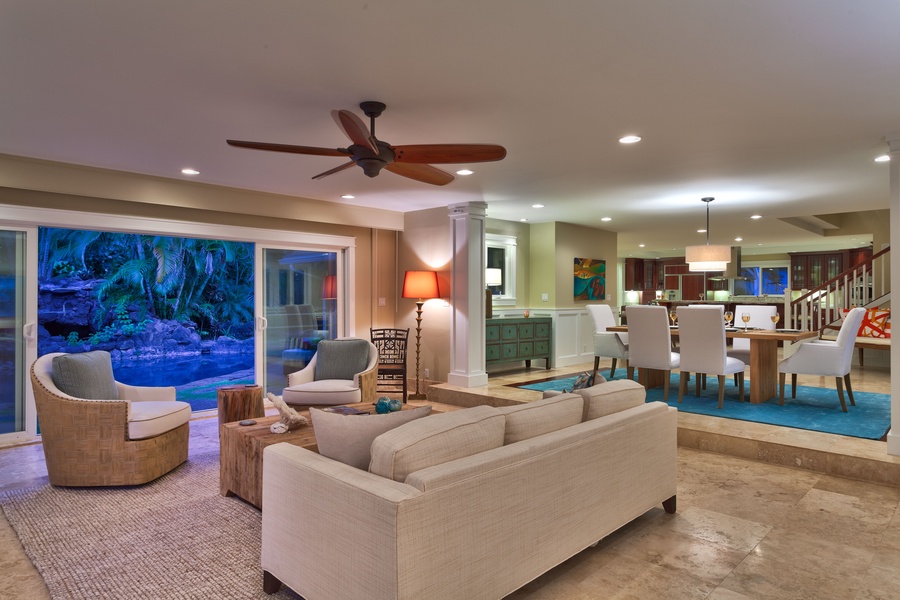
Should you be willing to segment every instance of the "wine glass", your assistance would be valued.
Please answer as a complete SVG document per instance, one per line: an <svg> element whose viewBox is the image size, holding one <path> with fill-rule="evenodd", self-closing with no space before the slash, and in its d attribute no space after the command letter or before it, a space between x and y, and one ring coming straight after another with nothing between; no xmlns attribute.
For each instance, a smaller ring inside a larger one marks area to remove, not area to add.
<svg viewBox="0 0 900 600"><path fill-rule="evenodd" d="M780 319L780 315L777 312L770 315L771 320L776 327Z"/></svg>
<svg viewBox="0 0 900 600"><path fill-rule="evenodd" d="M669 317L672 323L673 328L674 327L676 322L677 316L677 312L673 309L672 308L669 312Z"/></svg>
<svg viewBox="0 0 900 600"><path fill-rule="evenodd" d="M724 313L724 318L726 323L726 327L730 327L734 317L734 313L733 312L729 310Z"/></svg>
<svg viewBox="0 0 900 600"><path fill-rule="evenodd" d="M746 312L742 313L741 318L744 324L744 328L746 332L748 325L748 324L751 318L751 317L750 313Z"/></svg>

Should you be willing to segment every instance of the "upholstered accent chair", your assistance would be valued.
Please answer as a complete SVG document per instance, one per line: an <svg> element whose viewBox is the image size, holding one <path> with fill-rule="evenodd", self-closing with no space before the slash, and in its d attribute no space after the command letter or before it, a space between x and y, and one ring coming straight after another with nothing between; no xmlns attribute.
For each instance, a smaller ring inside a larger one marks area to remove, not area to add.
<svg viewBox="0 0 900 600"><path fill-rule="evenodd" d="M59 486L115 486L143 484L164 475L187 460L191 405L175 400L175 387L148 387L127 385L114 380L110 355L102 350L76 354L52 353L39 357L32 365L30 373L50 483Z"/></svg>
<svg viewBox="0 0 900 600"><path fill-rule="evenodd" d="M371 341L359 338L339 338L335 340L323 340L318 344L316 353L304 369L288 375L288 385L283 391L282 398L287 404L301 406L327 406L363 402L374 402L376 398L378 363L378 350Z"/></svg>
<svg viewBox="0 0 900 600"><path fill-rule="evenodd" d="M797 373L835 377L838 396L843 411L848 412L844 397L842 381L846 386L851 405L855 405L850 379L851 362L856 336L866 312L865 308L853 308L845 316L837 337L835 341L819 340L802 344L793 355L779 362L779 404L784 405L784 391L786 374L791 373L792 398L796 398Z"/></svg>
<svg viewBox="0 0 900 600"><path fill-rule="evenodd" d="M625 360L627 379L633 379L633 369L628 362L628 334L623 332L608 332L606 328L617 325L611 307L605 304L593 304L586 306L592 318L594 325L594 362L593 371L595 375L599 368L599 361L601 357L611 358L610 379L614 377L617 363L617 359L621 358Z"/></svg>

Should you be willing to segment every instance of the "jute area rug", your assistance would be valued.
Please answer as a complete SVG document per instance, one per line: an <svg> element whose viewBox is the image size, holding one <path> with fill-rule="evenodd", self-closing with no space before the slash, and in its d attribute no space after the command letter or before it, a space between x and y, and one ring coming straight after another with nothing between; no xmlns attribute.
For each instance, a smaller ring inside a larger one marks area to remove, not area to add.
<svg viewBox="0 0 900 600"><path fill-rule="evenodd" d="M239 499L219 496L218 436L205 436L216 441L195 443L194 428L218 428L216 419L192 422L191 451L187 462L171 473L147 485L127 488L56 488L46 484L31 489L11 491L0 496L0 504L30 558L44 580L53 599L272 599L300 599L286 588L272 597L262 592L261 549L261 513Z"/></svg>

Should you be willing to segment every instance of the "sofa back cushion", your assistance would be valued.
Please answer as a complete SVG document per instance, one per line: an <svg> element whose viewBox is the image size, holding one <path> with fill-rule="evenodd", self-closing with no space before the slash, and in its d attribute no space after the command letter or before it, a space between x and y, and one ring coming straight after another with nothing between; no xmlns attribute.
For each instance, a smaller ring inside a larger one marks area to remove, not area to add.
<svg viewBox="0 0 900 600"><path fill-rule="evenodd" d="M506 425L504 437L504 444L509 444L555 431L582 422L583 418L584 401L581 396L574 394L562 394L540 400L516 406L503 407L499 409L506 417Z"/></svg>
<svg viewBox="0 0 900 600"><path fill-rule="evenodd" d="M418 470L503 446L505 423L505 417L498 409L488 406L478 406L472 408L434 415L426 419L418 419L386 432L377 437L372 444L369 471L380 476L403 482L409 474Z"/></svg>
<svg viewBox="0 0 900 600"><path fill-rule="evenodd" d="M314 374L314 380L352 380L356 374L365 371L369 361L369 341L362 339L342 339L338 340L322 340L317 347L317 355Z"/></svg>
<svg viewBox="0 0 900 600"><path fill-rule="evenodd" d="M643 404L646 398L646 389L635 381L624 379L610 381L575 392L583 398L584 408L584 421L595 419Z"/></svg>
<svg viewBox="0 0 900 600"><path fill-rule="evenodd" d="M119 399L117 386L114 379L110 355L107 351L90 351L82 353L65 354L52 358L52 372L53 382L59 390L71 396L82 399L95 400L115 400Z"/></svg>
<svg viewBox="0 0 900 600"><path fill-rule="evenodd" d="M345 415L310 407L310 415L315 434L319 454L364 470L368 468L371 457L370 453L373 440L383 433L406 423L431 414L431 405L383 414Z"/></svg>

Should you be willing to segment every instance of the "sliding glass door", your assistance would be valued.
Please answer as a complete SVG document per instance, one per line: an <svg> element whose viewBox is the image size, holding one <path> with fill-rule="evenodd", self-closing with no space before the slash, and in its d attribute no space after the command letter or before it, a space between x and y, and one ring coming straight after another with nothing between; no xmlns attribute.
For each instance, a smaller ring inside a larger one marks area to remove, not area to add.
<svg viewBox="0 0 900 600"><path fill-rule="evenodd" d="M27 368L35 354L35 324L28 303L27 269L26 262L28 244L35 236L35 230L14 230L0 228L0 440L13 439L33 434L35 429L33 411L27 399Z"/></svg>
<svg viewBox="0 0 900 600"><path fill-rule="evenodd" d="M303 369L315 353L319 341L323 339L335 339L344 328L338 307L340 272L339 253L332 251L313 251L300 249L262 248L260 261L263 266L262 305L258 313L262 315L261 326L263 340L265 368L258 371L265 374L264 390L279 395L287 384L287 374Z"/></svg>

